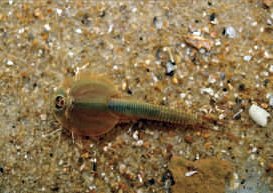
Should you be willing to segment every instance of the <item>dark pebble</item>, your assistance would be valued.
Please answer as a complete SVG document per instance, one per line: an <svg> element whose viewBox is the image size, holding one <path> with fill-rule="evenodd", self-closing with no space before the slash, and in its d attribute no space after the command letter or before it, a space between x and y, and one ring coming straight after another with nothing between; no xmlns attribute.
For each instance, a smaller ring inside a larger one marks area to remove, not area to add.
<svg viewBox="0 0 273 193"><path fill-rule="evenodd" d="M245 89L245 84L241 83L240 85L239 83L238 90L240 91L244 91Z"/></svg>
<svg viewBox="0 0 273 193"><path fill-rule="evenodd" d="M155 26L158 20L156 16L153 18L153 23Z"/></svg>
<svg viewBox="0 0 273 193"><path fill-rule="evenodd" d="M264 87L268 87L267 86L269 82L269 79L265 79L263 83Z"/></svg>
<svg viewBox="0 0 273 193"><path fill-rule="evenodd" d="M88 14L84 14L81 20L81 23L87 26L91 25L91 21L89 15Z"/></svg>
<svg viewBox="0 0 273 193"><path fill-rule="evenodd" d="M216 104L216 100L212 98L210 98L210 103L209 101L210 105L214 106Z"/></svg>
<svg viewBox="0 0 273 193"><path fill-rule="evenodd" d="M170 170L168 170L163 174L162 179L162 181L164 184L168 181L170 181L170 184L173 185L175 184L175 182L172 174Z"/></svg>
<svg viewBox="0 0 273 193"><path fill-rule="evenodd" d="M215 20L216 19L216 15L217 14L213 13L209 16L209 19L211 22Z"/></svg>
<svg viewBox="0 0 273 193"><path fill-rule="evenodd" d="M36 83L37 82L33 83L33 88L35 88L39 85Z"/></svg>
<svg viewBox="0 0 273 193"><path fill-rule="evenodd" d="M225 87L223 89L224 92L227 92L228 89Z"/></svg>
<svg viewBox="0 0 273 193"><path fill-rule="evenodd" d="M60 191L59 190L59 187L57 186L55 186L51 188L51 191L56 192Z"/></svg>
<svg viewBox="0 0 273 193"><path fill-rule="evenodd" d="M92 162L92 169L95 173L97 170L97 163L96 162Z"/></svg>
<svg viewBox="0 0 273 193"><path fill-rule="evenodd" d="M195 23L199 23L200 21L196 19L195 22Z"/></svg>
<svg viewBox="0 0 273 193"><path fill-rule="evenodd" d="M173 76L175 72L176 71L169 71L171 72L166 72L166 75L169 76Z"/></svg>
<svg viewBox="0 0 273 193"><path fill-rule="evenodd" d="M149 185L154 185L155 184L155 180L152 178L148 180L147 183Z"/></svg>
<svg viewBox="0 0 273 193"><path fill-rule="evenodd" d="M242 99L238 97L236 97L235 100L236 104L239 105L242 103Z"/></svg>
<svg viewBox="0 0 273 193"><path fill-rule="evenodd" d="M3 167L0 167L0 173L4 173L4 171Z"/></svg>
<svg viewBox="0 0 273 193"><path fill-rule="evenodd" d="M244 179L242 179L240 183L243 184L245 184L246 180Z"/></svg>
<svg viewBox="0 0 273 193"><path fill-rule="evenodd" d="M222 35L226 35L226 29L224 28L222 32Z"/></svg>
<svg viewBox="0 0 273 193"><path fill-rule="evenodd" d="M82 157L79 157L78 160L78 162L80 165L83 164L84 160Z"/></svg>
<svg viewBox="0 0 273 193"><path fill-rule="evenodd" d="M67 74L73 77L73 75L74 77L76 73L75 72L73 68L68 67L67 69L66 67L66 70Z"/></svg>
<svg viewBox="0 0 273 193"><path fill-rule="evenodd" d="M132 90L129 88L128 87L127 92L130 96L131 95L133 94Z"/></svg>

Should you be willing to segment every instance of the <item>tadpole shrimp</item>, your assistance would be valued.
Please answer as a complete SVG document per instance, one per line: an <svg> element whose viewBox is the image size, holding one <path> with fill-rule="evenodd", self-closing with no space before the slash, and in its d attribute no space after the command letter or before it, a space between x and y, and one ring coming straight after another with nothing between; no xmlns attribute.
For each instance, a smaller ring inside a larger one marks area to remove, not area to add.
<svg viewBox="0 0 273 193"><path fill-rule="evenodd" d="M61 86L54 95L53 104L54 113L65 129L69 129L73 133L77 135L84 136L96 137L106 133L115 127L115 125L122 122L135 121L142 119L152 120L184 125L201 125L204 123L204 119L194 114L187 113L179 109L171 109L167 107L148 103L128 98L124 98L112 83L112 82L103 76L94 75L86 72L82 72L77 74L74 78L66 78Z"/></svg>

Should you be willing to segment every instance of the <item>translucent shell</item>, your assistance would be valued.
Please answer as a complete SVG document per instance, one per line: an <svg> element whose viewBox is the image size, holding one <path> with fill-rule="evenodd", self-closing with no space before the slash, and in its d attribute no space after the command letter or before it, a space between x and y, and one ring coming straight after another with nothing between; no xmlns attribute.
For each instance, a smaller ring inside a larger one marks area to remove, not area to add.
<svg viewBox="0 0 273 193"><path fill-rule="evenodd" d="M107 132L115 126L119 121L119 117L107 109L107 102L110 97L117 96L118 93L114 86L108 80L104 80L102 76L95 76L88 73L81 73L76 76L74 80L70 79L65 79L62 86L66 94L66 107L62 114L58 115L56 112L57 117L63 125L65 127L74 133L78 135L89 136L98 136L103 134Z"/></svg>

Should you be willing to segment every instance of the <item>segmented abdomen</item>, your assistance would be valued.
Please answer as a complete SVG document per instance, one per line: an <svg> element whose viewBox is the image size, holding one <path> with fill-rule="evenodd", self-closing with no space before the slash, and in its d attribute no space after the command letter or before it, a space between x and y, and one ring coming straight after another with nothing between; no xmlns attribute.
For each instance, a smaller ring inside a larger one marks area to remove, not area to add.
<svg viewBox="0 0 273 193"><path fill-rule="evenodd" d="M166 107L142 102L126 100L127 99L111 99L108 104L108 108L114 112L118 113L124 116L137 118L144 119L160 121L178 124L181 124L192 125L200 123L196 115L191 114L183 112L179 110L170 109Z"/></svg>

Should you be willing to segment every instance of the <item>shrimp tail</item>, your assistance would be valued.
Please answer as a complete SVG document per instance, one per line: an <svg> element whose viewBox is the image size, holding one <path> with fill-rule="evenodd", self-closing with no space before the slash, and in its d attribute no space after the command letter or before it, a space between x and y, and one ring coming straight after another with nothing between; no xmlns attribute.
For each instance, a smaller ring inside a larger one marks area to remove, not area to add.
<svg viewBox="0 0 273 193"><path fill-rule="evenodd" d="M133 119L131 120L140 119L144 119L158 121L167 122L175 124L188 125L195 125L200 124L200 121L197 115L183 112L182 110L176 109L170 109L166 107L158 105L151 104L143 102L125 99L123 99L111 98L108 103L108 107L112 112L116 113L120 116L123 117L127 117L127 119Z"/></svg>

